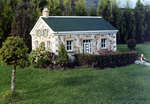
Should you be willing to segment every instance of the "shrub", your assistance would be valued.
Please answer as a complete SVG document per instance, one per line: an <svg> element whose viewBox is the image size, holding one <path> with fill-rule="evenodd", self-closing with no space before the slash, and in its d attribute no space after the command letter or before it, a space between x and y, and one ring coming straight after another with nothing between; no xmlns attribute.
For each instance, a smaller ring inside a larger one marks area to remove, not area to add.
<svg viewBox="0 0 150 104"><path fill-rule="evenodd" d="M54 63L54 57L55 55L54 54L50 52L45 50L45 44L42 42L39 47L40 48L36 48L38 49L32 51L30 54L31 61L35 66L36 67L41 68L45 68L49 67L52 68Z"/></svg>
<svg viewBox="0 0 150 104"><path fill-rule="evenodd" d="M104 54L97 55L85 54L77 54L75 55L77 60L77 65L81 66L84 65L88 65L90 67L101 67L99 68L112 67L123 66L128 65L134 63L138 56L138 53L136 52L127 52L123 53L117 52L116 53Z"/></svg>
<svg viewBox="0 0 150 104"><path fill-rule="evenodd" d="M67 52L63 43L61 44L60 44L58 52L57 64L59 64L62 68L66 68L64 67L67 66L68 62L68 58L69 60Z"/></svg>
<svg viewBox="0 0 150 104"><path fill-rule="evenodd" d="M127 42L128 48L131 50L135 50L136 46L136 40L134 39L129 39Z"/></svg>

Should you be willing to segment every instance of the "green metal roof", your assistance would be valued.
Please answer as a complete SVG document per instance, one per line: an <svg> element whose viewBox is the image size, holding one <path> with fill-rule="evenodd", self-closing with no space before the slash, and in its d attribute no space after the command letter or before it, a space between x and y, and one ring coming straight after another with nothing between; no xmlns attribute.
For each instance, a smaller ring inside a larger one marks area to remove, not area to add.
<svg viewBox="0 0 150 104"><path fill-rule="evenodd" d="M114 27L108 22L102 18L94 17L84 17L80 16L82 17L75 16L77 17L72 17L66 16L68 17L63 16L59 16L55 17L56 16L52 16L47 18L41 17L49 26L50 27L54 30L53 31L57 32L70 31L93 31L108 30L118 30Z"/></svg>

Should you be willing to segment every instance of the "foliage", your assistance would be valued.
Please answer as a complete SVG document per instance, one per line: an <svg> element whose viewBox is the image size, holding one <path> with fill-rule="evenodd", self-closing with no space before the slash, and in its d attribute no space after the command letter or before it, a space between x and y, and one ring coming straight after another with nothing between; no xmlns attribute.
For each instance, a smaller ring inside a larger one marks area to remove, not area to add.
<svg viewBox="0 0 150 104"><path fill-rule="evenodd" d="M138 0L136 4L135 10L135 14L136 26L136 40L139 44L140 43L144 42L144 37L145 33L144 35L145 27L144 21L145 17L144 10L144 6L141 1L142 0Z"/></svg>
<svg viewBox="0 0 150 104"><path fill-rule="evenodd" d="M72 5L72 0L66 0L62 1L64 2L63 6L64 4L64 14L62 14L68 16L72 14L72 10L71 3Z"/></svg>
<svg viewBox="0 0 150 104"><path fill-rule="evenodd" d="M4 42L6 38L7 38L9 33L10 33L11 27L11 23L13 19L13 15L14 15L12 8L8 5L10 4L6 4L5 2L0 1L0 48L2 46L2 42Z"/></svg>
<svg viewBox="0 0 150 104"><path fill-rule="evenodd" d="M135 50L136 46L136 40L134 39L130 39L127 41L128 47L130 50Z"/></svg>
<svg viewBox="0 0 150 104"><path fill-rule="evenodd" d="M77 58L78 65L87 65L91 67L98 67L102 68L109 67L114 67L123 66L131 64L133 64L135 60L136 60L138 56L137 52L127 52L121 53L119 52L117 53L103 54L99 55L83 54L76 54L76 58Z"/></svg>
<svg viewBox="0 0 150 104"><path fill-rule="evenodd" d="M75 6L74 11L75 15L80 16L86 16L87 14L86 9L87 11L87 8L85 0L79 0L78 2L78 0L75 2Z"/></svg>
<svg viewBox="0 0 150 104"><path fill-rule="evenodd" d="M17 37L15 37L11 36L13 37L8 37L7 39L3 44L2 48L0 50L0 55L2 62L6 64L7 65L20 66L22 67L30 64L26 64L30 61L28 59L28 55L27 53L28 49L21 38Z"/></svg>
<svg viewBox="0 0 150 104"><path fill-rule="evenodd" d="M63 43L61 43L59 47L58 53L57 64L58 64L62 67L64 68L68 63L68 56L67 52Z"/></svg>
<svg viewBox="0 0 150 104"><path fill-rule="evenodd" d="M135 21L134 12L132 11L133 10L128 7L130 6L127 6L123 14L124 20L125 21L126 21L124 25L125 28L126 26L124 33L123 32L124 36L124 42L126 43L128 39L136 38L135 37L135 33L136 35L135 30Z"/></svg>
<svg viewBox="0 0 150 104"><path fill-rule="evenodd" d="M145 6L145 22L144 20L145 28L145 32L144 35L145 33L144 37L145 41L149 41L150 39L150 18L149 20L150 16L150 5L146 5L148 6Z"/></svg>
<svg viewBox="0 0 150 104"><path fill-rule="evenodd" d="M2 61L4 64L13 66L12 74L11 87L12 94L15 94L16 92L16 86L15 88L16 84L15 85L16 78L16 68L17 66L24 67L28 66L30 64L29 62L28 53L27 55L28 49L23 40L24 39L22 39L18 37L15 37L11 36L13 37L8 37L6 41L3 44L2 48L0 50L0 57Z"/></svg>
<svg viewBox="0 0 150 104"><path fill-rule="evenodd" d="M9 35L20 35L24 40L29 49L30 52L31 50L31 38L29 34L29 33L33 27L33 26L37 20L42 14L41 12L45 6L46 7L49 8L51 17L52 16L61 15L69 15L88 16L86 15L93 16L101 16L105 19L109 21L112 25L118 29L119 31L117 35L117 42L122 44L126 44L127 40L130 39L135 38L137 43L145 42L146 41L150 41L150 19L149 21L150 15L150 5L143 4L140 0L137 1L136 6L135 8L131 8L128 4L128 2L126 8L121 8L119 7L119 3L115 0L113 0L113 3L111 2L112 0L99 0L98 6L95 6L91 0L86 1L92 6L87 7L86 2L85 0L0 0L0 46L1 48L2 44Z"/></svg>
<svg viewBox="0 0 150 104"><path fill-rule="evenodd" d="M45 68L49 67L52 68L53 67L55 55L54 54L50 52L45 50L45 44L46 43L42 42L39 47L39 49L38 47L35 51L34 49L30 54L30 58L33 65L34 63L35 67L41 68Z"/></svg>
<svg viewBox="0 0 150 104"><path fill-rule="evenodd" d="M95 9L97 9L95 4L93 3L91 3L91 6L88 12L88 15L91 16L96 16L97 14L97 10Z"/></svg>
<svg viewBox="0 0 150 104"><path fill-rule="evenodd" d="M48 4L47 7L48 7L50 11L50 15L53 16L62 15L62 13L61 9L64 10L63 6L62 5L62 9L60 5L60 0L48 0Z"/></svg>
<svg viewBox="0 0 150 104"><path fill-rule="evenodd" d="M114 0L112 10L112 19L111 24L119 30L117 36L117 43L121 43L123 41L121 40L123 36L121 36L121 30L120 32L121 28L122 24L121 26L121 21L122 13L120 8L119 8L117 3L116 0Z"/></svg>
<svg viewBox="0 0 150 104"><path fill-rule="evenodd" d="M28 2L22 1L21 4L20 2L16 8L16 12L15 12L16 14L12 23L11 31L10 35L13 36L18 36L22 38L29 49L30 52L31 50L31 38L30 34L29 34L31 30L33 27L35 21L34 18L35 20L34 16L34 12L32 10L32 5Z"/></svg>
<svg viewBox="0 0 150 104"><path fill-rule="evenodd" d="M97 15L99 15L103 17L105 19L110 22L112 21L112 6L110 0L100 0L98 6L97 11Z"/></svg>

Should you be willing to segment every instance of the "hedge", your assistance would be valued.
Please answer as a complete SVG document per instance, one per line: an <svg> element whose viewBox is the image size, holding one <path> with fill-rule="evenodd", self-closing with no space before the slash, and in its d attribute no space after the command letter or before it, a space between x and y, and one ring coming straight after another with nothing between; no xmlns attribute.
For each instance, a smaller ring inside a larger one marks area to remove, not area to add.
<svg viewBox="0 0 150 104"><path fill-rule="evenodd" d="M99 68L111 67L126 66L126 65L133 64L138 57L138 53L136 52L115 52L117 53L103 54L98 55L84 54L77 54L75 55L78 67L79 66L89 65L87 66L89 67L101 67Z"/></svg>

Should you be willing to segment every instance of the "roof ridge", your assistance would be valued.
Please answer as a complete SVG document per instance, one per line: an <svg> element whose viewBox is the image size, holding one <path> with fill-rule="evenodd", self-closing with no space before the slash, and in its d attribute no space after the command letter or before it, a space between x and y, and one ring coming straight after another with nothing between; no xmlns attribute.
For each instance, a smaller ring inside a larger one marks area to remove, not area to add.
<svg viewBox="0 0 150 104"><path fill-rule="evenodd" d="M54 17L55 18L103 18L100 16L48 16L48 18ZM42 17L44 16L39 16Z"/></svg>

